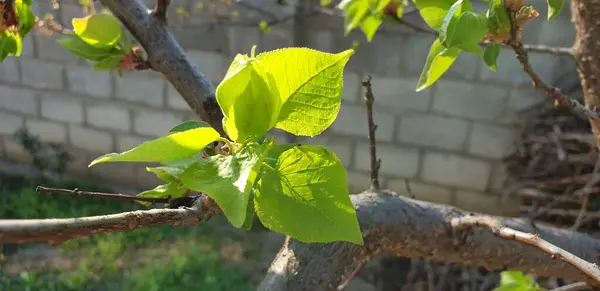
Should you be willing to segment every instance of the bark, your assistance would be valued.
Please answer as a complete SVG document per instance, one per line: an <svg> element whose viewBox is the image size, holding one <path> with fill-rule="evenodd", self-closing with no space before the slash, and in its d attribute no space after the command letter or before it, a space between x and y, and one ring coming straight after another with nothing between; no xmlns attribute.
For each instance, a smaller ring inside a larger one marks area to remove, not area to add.
<svg viewBox="0 0 600 291"><path fill-rule="evenodd" d="M579 271L563 261L555 259L537 248L512 240L508 240L495 236L488 228L474 228L458 232L453 231L449 221L453 218L462 217L470 214L453 207L428 203L401 197L388 192L377 193L365 193L351 196L356 209L365 240L365 246L342 242L323 244L305 244L289 239L273 262L264 280L259 287L260 291L335 290L345 277L364 259L380 255L392 255L404 257L427 259L483 267L489 270L517 270L539 275L578 280L587 279ZM600 263L600 241L587 235L549 227L539 226L536 231L527 220L496 217L489 217L508 227L528 233L539 233L540 237L557 246L583 259L593 263Z"/></svg>
<svg viewBox="0 0 600 291"><path fill-rule="evenodd" d="M600 107L600 4L600 0L572 0L571 4L572 16L572 21L575 25L576 29L576 40L573 47L573 54L577 63L579 75L584 93L585 105L589 108L594 110ZM589 118L596 141L597 146L600 146L600 119L591 117Z"/></svg>
<svg viewBox="0 0 600 291"><path fill-rule="evenodd" d="M217 103L215 95L215 86L200 72L202 68L198 70L167 28L164 20L159 13L155 18L141 0L101 0L100 2L109 9L115 15L140 43L148 55L148 60L152 69L163 74L200 118L208 123L223 135L222 122L223 115Z"/></svg>
<svg viewBox="0 0 600 291"><path fill-rule="evenodd" d="M0 220L0 244L14 243L18 244L36 242L44 242L52 244L59 244L68 240L80 237L88 237L92 235L113 232L128 232L139 228L166 224L174 226L192 225L204 222L217 215L222 213L216 204L206 196L201 196L190 208L166 209L155 209L97 216L57 219L28 219Z"/></svg>

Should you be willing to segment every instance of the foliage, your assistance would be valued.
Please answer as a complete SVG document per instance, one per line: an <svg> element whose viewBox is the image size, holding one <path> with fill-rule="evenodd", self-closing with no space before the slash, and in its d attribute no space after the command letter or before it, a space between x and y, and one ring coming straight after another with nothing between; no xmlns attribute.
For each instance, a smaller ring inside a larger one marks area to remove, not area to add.
<svg viewBox="0 0 600 291"><path fill-rule="evenodd" d="M531 6L524 6L524 0L487 0L488 10L484 13L475 12L469 0L413 0L420 14L430 28L438 33L438 37L431 46L423 70L416 87L416 91L424 90L436 82L452 65L462 52L475 54L481 57L491 70L497 70L497 59L500 53L500 45L519 35L513 35L511 28L515 25L522 28L527 21L538 16L537 11ZM346 34L359 26L370 43L377 30L383 23L383 19L391 19L400 20L405 3L391 0L343 0L337 7L344 12ZM562 11L564 0L548 0L548 22ZM395 15L390 11L396 11Z"/></svg>
<svg viewBox="0 0 600 291"><path fill-rule="evenodd" d="M529 276L524 275L522 272L512 271L503 271L501 274L500 286L494 289L493 291L542 291L545 290L541 287Z"/></svg>

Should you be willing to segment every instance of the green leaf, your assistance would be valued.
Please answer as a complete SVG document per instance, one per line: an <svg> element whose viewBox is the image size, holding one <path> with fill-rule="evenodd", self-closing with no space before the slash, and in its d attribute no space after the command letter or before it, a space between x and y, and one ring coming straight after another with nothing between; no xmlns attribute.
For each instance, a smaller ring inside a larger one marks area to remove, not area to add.
<svg viewBox="0 0 600 291"><path fill-rule="evenodd" d="M99 60L93 68L95 70L111 70L116 68L120 63L123 60L124 56L123 54L113 54Z"/></svg>
<svg viewBox="0 0 600 291"><path fill-rule="evenodd" d="M482 57L484 56L484 51L479 44L480 43L467 43L460 45L456 46L456 48L458 48L464 51L475 54Z"/></svg>
<svg viewBox="0 0 600 291"><path fill-rule="evenodd" d="M456 0L413 0L418 9L420 14L430 28L439 31L442 24L445 16Z"/></svg>
<svg viewBox="0 0 600 291"><path fill-rule="evenodd" d="M249 199L248 200L246 211L246 216L244 222L241 227L246 230L250 230L252 227L255 216L254 201L254 194L252 190L251 190Z"/></svg>
<svg viewBox="0 0 600 291"><path fill-rule="evenodd" d="M439 33L439 38L442 43L445 43L450 30L451 31L454 31L454 28L463 9L463 0L459 0L453 4L447 12L443 19L442 23L439 30L440 34Z"/></svg>
<svg viewBox="0 0 600 291"><path fill-rule="evenodd" d="M277 123L275 127L299 136L314 136L323 132L335 121L341 106L341 97L343 85L343 70L350 57L354 54L354 50L347 50L337 54L326 53L307 48L285 48L263 53L256 57L262 63L264 68L274 79L282 104Z"/></svg>
<svg viewBox="0 0 600 291"><path fill-rule="evenodd" d="M562 9L564 5L564 0L547 0L548 8L548 14L547 18L549 22L550 21L556 17L560 12Z"/></svg>
<svg viewBox="0 0 600 291"><path fill-rule="evenodd" d="M22 48L22 41L20 36L13 33L7 30L0 36L2 39L2 49L7 55L14 56L20 56Z"/></svg>
<svg viewBox="0 0 600 291"><path fill-rule="evenodd" d="M455 48L446 49L437 38L431 46L423 71L418 81L416 91L418 92L427 88L437 81L450 67L459 55L461 49Z"/></svg>
<svg viewBox="0 0 600 291"><path fill-rule="evenodd" d="M163 166L159 167L146 167L146 171L153 173L160 179L167 182L172 182L177 183L180 181L180 177L183 173L185 169L185 168L173 166Z"/></svg>
<svg viewBox="0 0 600 291"><path fill-rule="evenodd" d="M137 197L158 198L166 198L170 197L175 198L182 197L186 195L188 191L188 189L181 187L176 183L167 183L169 184L160 185L152 189L141 192L135 196ZM140 203L146 206L153 204L148 202L138 201Z"/></svg>
<svg viewBox="0 0 600 291"><path fill-rule="evenodd" d="M255 204L256 213L263 224L271 230L289 235L302 242L318 242L349 241L358 244L364 244L355 211L349 197L346 173L344 167L334 153L322 146L296 146L281 153L274 168L266 167L257 185L256 191Z"/></svg>
<svg viewBox="0 0 600 291"><path fill-rule="evenodd" d="M492 43L487 46L484 53L484 57L483 58L485 62L491 70L496 71L497 69L497 60L500 53L500 45L496 43Z"/></svg>
<svg viewBox="0 0 600 291"><path fill-rule="evenodd" d="M207 123L202 121L188 120L190 121L185 121L169 130L169 134L170 133L180 132L196 128L208 127L212 127Z"/></svg>
<svg viewBox="0 0 600 291"><path fill-rule="evenodd" d="M374 15L369 15L362 21L361 26L360 24L361 29L367 38L368 42L371 42L375 34L382 23L383 22L382 18Z"/></svg>
<svg viewBox="0 0 600 291"><path fill-rule="evenodd" d="M235 141L242 141L248 138L255 138L263 136L266 132L275 126L281 107L281 101L274 82L272 76L262 68L261 62L246 55L237 54L225 77L216 90L216 95L217 101L224 114L223 125L229 137Z"/></svg>
<svg viewBox="0 0 600 291"><path fill-rule="evenodd" d="M31 5L30 1L17 0L14 2L16 15L20 25L19 32L19 36L24 37L32 29L35 24L35 16L31 9Z"/></svg>
<svg viewBox="0 0 600 291"><path fill-rule="evenodd" d="M486 16L467 11L462 13L456 22L456 25L449 27L447 33L445 41L447 48L462 46L468 44L476 44L480 42L488 31L488 24Z"/></svg>
<svg viewBox="0 0 600 291"><path fill-rule="evenodd" d="M243 226L247 218L248 205L251 191L255 182L262 163L268 151L273 145L272 141L264 144L251 143L247 145L239 152L231 156L217 155L203 159L192 165L182 174L181 179L182 183L187 187L193 190L205 193L213 199L223 211L228 220L236 227Z"/></svg>
<svg viewBox="0 0 600 291"><path fill-rule="evenodd" d="M130 150L120 153L110 153L97 158L90 163L89 167L104 162L160 162L175 161L181 159L192 157L204 149L209 144L215 141L220 137L219 133L212 128L197 128L181 132L170 134L144 143Z"/></svg>
<svg viewBox="0 0 600 291"><path fill-rule="evenodd" d="M88 44L78 37L74 36L58 40L56 42L65 48L75 55L88 60L95 61L100 61L105 58L111 55L111 48L102 48L94 47Z"/></svg>
<svg viewBox="0 0 600 291"><path fill-rule="evenodd" d="M115 46L123 36L123 32L119 21L114 17L108 14L102 13L95 14L92 14L83 18L72 18L72 24L74 28L74 34L80 37L86 43L95 47L103 48Z"/></svg>
<svg viewBox="0 0 600 291"><path fill-rule="evenodd" d="M344 21L345 33L347 35L354 29L360 26L363 19L368 15L370 6L370 0L351 0L349 1L342 1L337 7L341 10L345 11L345 17Z"/></svg>

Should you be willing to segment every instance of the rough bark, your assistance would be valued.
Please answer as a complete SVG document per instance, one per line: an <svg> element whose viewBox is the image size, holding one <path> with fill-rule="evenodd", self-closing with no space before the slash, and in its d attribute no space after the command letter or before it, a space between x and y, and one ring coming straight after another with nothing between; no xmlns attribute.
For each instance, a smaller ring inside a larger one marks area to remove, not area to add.
<svg viewBox="0 0 600 291"><path fill-rule="evenodd" d="M544 276L550 276L578 280L586 279L580 272L563 261L555 259L536 248L518 242L497 237L488 228L475 228L455 233L450 226L450 219L465 216L469 214L453 207L434 204L405 198L387 192L377 193L365 193L352 196L352 201L355 206L365 239L365 246L342 242L323 244L304 244L290 239L276 257L258 290L265 291L285 291L308 290L318 291L335 290L345 276L351 273L358 263L366 258L384 254L404 257L419 258L484 267L490 270L517 270ZM586 235L549 227L539 226L537 232L526 220L490 217L511 228L525 232L536 233L549 242L583 259L593 263L600 263L600 241Z"/></svg>
<svg viewBox="0 0 600 291"><path fill-rule="evenodd" d="M584 93L585 105L591 109L600 108L600 4L600 0L572 0L571 4L572 16L572 21L575 25L576 29L576 40L573 47L573 54L577 63L579 75ZM600 146L600 119L590 117L589 119L596 140L597 146Z"/></svg>

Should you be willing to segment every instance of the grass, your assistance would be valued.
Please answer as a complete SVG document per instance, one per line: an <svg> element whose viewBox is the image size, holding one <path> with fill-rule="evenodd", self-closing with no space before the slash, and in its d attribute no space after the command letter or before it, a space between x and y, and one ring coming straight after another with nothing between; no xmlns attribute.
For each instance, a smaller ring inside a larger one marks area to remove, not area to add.
<svg viewBox="0 0 600 291"><path fill-rule="evenodd" d="M0 245L0 290L60 291L81 290L132 290L136 291L169 290L225 290L229 291L254 290L254 285L249 274L257 269L251 258L262 244L256 242L258 234L240 232L227 225L225 220L217 220L200 226L189 226L183 227L161 226L145 228L125 233L112 233L71 240L56 248L42 247L49 254L45 259L29 258L27 254L36 250L35 245ZM89 197L73 197L66 195L36 195L35 185L72 189L76 188L90 191L111 192L107 188L91 183L79 181L68 181L58 182L50 180L30 181L18 176L0 175L0 218L52 218L87 216L114 213L145 208L139 204L114 200ZM2 263L2 251L6 259Z"/></svg>

